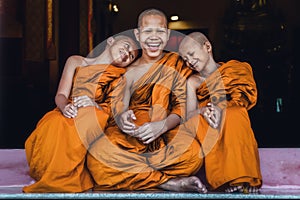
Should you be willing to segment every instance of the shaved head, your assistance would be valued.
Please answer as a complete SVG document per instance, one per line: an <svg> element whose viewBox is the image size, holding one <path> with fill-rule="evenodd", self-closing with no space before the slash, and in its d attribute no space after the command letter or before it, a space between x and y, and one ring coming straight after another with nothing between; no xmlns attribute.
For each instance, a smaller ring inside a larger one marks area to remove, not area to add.
<svg viewBox="0 0 300 200"><path fill-rule="evenodd" d="M206 41L207 43L208 39L203 33L199 32L194 32L189 34L182 40L181 44L183 44L189 40L191 39L195 41L201 45L203 45Z"/></svg>
<svg viewBox="0 0 300 200"><path fill-rule="evenodd" d="M144 11L139 15L138 20L138 27L141 27L142 25L142 21L145 16L153 15L157 15L163 17L165 20L167 25L167 18L165 14L161 11L157 9L151 8L152 9L148 9Z"/></svg>

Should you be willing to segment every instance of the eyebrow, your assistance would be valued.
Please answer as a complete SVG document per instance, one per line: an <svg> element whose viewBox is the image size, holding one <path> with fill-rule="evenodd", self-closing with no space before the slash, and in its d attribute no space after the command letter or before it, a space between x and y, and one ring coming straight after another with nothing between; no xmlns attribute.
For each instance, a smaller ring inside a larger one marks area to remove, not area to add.
<svg viewBox="0 0 300 200"><path fill-rule="evenodd" d="M154 29L165 30L169 29L166 27L141 27L139 28L143 30L144 29Z"/></svg>
<svg viewBox="0 0 300 200"><path fill-rule="evenodd" d="M128 41L123 41L123 44L126 44L132 47L133 45Z"/></svg>

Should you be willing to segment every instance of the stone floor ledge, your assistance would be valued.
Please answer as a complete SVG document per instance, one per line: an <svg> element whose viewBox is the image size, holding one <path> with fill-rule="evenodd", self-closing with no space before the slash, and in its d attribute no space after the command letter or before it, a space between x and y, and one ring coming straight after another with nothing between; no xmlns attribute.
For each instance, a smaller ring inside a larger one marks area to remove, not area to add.
<svg viewBox="0 0 300 200"><path fill-rule="evenodd" d="M28 175L28 168L24 149L0 149L0 199L41 199L45 198L58 199L137 199L226 199L224 198L233 199L300 199L300 148L259 148L260 161L263 179L263 185L259 194L240 194L236 193L232 194L210 192L206 194L173 192L163 191L116 191L102 192L91 191L83 193L76 193L26 194L22 193L22 187L29 184L32 180Z"/></svg>

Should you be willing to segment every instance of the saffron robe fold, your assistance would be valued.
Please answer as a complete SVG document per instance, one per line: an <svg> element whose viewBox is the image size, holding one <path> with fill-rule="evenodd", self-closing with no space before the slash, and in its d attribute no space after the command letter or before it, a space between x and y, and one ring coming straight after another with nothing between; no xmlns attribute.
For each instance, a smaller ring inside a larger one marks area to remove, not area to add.
<svg viewBox="0 0 300 200"><path fill-rule="evenodd" d="M137 139L122 132L115 123L110 123L108 127L105 131L105 135L99 138L92 144L87 157L87 165L95 181L95 185L94 190L137 190L154 189L171 178L178 176L188 176L197 172L201 165L202 161L198 159L198 156L200 148L199 144L192 135L186 132L181 132L181 125L165 133L153 142L147 145L142 143ZM175 53L166 53L163 58L153 64L147 72L136 82L132 85L132 92L129 109L133 110L137 118L134 122L139 126L145 123L158 121L166 118L168 114L173 113L178 115L184 118L185 114L186 94L186 78L191 72L184 63L182 59ZM113 109L115 114L123 110L118 99L122 97L122 90L120 90L120 95L115 94L116 99L112 102L117 102ZM122 86L127 82L124 79Z"/></svg>
<svg viewBox="0 0 300 200"><path fill-rule="evenodd" d="M36 182L23 188L23 192L30 193L67 192L82 192L91 189L94 185L93 179L86 167L86 152L92 142L102 134L110 114L110 99L106 98L106 94L112 92L115 86L116 80L125 72L125 68L120 68L104 64L94 65L76 68L75 74L73 80L73 85L70 97L70 101L72 101L72 97L77 96L86 95L95 100L104 110L100 110L92 106L84 107L78 109L78 115L74 118L65 118L58 108L56 108L46 113L38 123L35 129L26 140L25 145L25 150L28 163L30 176L36 180Z"/></svg>
<svg viewBox="0 0 300 200"><path fill-rule="evenodd" d="M189 119L185 124L186 129L190 132L194 133L201 144L202 152L202 157L205 157L205 168L207 180L212 189L216 189L226 184L235 185L247 182L252 186L261 187L262 183L262 177L260 167L259 155L257 143L251 125L247 110L251 109L256 104L257 96L257 90L251 67L248 63L232 60L225 63L222 62L220 67L203 82L196 91L197 98L199 103L199 107L205 106L208 102L212 102L222 108L222 119L221 124L218 129L211 128L202 115L197 115Z"/></svg>

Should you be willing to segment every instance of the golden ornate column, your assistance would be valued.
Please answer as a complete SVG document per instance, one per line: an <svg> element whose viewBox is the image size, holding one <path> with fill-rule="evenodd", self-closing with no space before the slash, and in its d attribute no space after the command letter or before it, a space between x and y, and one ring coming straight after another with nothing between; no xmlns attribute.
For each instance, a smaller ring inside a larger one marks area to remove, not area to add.
<svg viewBox="0 0 300 200"><path fill-rule="evenodd" d="M46 11L46 48L46 53L47 59L52 60L54 60L56 57L56 51L54 41L54 33L53 29L54 25L53 10L53 0L47 0Z"/></svg>
<svg viewBox="0 0 300 200"><path fill-rule="evenodd" d="M93 17L93 0L88 0L88 51L91 52L93 48L93 29L92 25Z"/></svg>

